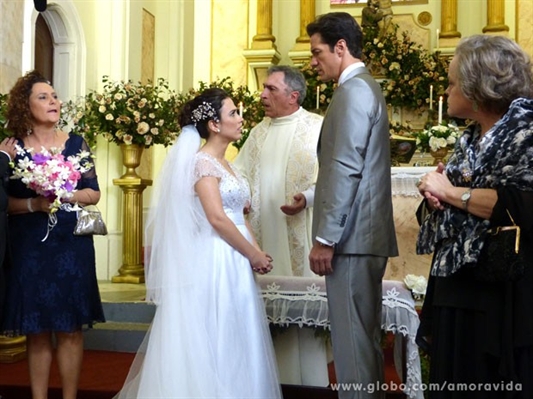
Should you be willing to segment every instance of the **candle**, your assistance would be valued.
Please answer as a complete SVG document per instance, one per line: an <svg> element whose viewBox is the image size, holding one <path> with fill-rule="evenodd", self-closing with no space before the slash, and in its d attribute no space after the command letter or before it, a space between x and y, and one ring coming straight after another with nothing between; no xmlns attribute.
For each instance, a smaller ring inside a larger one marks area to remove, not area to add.
<svg viewBox="0 0 533 399"><path fill-rule="evenodd" d="M436 29L436 48L438 52L439 47L440 31L439 29Z"/></svg>
<svg viewBox="0 0 533 399"><path fill-rule="evenodd" d="M239 102L239 113L241 117L243 117L243 113L244 111L243 107L243 103L241 102Z"/></svg>
<svg viewBox="0 0 533 399"><path fill-rule="evenodd" d="M438 108L438 124L440 125L442 122L442 113L443 101L443 97L441 96L439 97Z"/></svg>
<svg viewBox="0 0 533 399"><path fill-rule="evenodd" d="M316 89L316 109L319 109L320 103L320 86L317 86Z"/></svg>
<svg viewBox="0 0 533 399"><path fill-rule="evenodd" d="M430 89L429 104L429 110L432 110L433 108L432 101L433 103L433 85L430 85Z"/></svg>

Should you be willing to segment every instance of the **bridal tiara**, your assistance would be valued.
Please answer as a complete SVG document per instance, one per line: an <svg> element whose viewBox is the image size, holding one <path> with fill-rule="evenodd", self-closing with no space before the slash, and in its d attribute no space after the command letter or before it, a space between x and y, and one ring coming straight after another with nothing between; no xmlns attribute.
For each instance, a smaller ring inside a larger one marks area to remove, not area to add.
<svg viewBox="0 0 533 399"><path fill-rule="evenodd" d="M205 120L213 119L215 122L219 122L217 114L213 106L210 103L203 101L197 108L192 111L191 116L191 120L195 125L199 122Z"/></svg>

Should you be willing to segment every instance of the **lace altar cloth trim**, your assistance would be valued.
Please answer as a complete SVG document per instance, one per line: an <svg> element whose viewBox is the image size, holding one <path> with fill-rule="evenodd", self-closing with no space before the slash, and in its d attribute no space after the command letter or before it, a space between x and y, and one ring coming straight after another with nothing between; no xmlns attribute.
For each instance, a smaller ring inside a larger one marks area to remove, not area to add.
<svg viewBox="0 0 533 399"><path fill-rule="evenodd" d="M269 322L276 325L287 326L292 325L317 327L329 329L327 297L324 277L304 277L270 276L257 276ZM418 315L415 309L415 303L409 290L399 281L384 280L383 285L382 318L382 330L396 334L394 353L395 365L399 376L403 376L402 347L402 338L405 338L406 350L406 378L404 392L409 398L423 399L423 392L421 388L421 374L419 354L415 339L419 323Z"/></svg>
<svg viewBox="0 0 533 399"><path fill-rule="evenodd" d="M391 182L392 196L417 197L421 197L417 188L416 183L420 177L430 171L434 171L436 167L393 167L391 170Z"/></svg>

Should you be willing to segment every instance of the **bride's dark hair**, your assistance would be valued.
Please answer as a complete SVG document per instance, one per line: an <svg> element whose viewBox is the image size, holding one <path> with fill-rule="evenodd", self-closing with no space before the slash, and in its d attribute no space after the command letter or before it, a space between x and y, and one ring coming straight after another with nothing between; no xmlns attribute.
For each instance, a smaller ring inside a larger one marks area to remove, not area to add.
<svg viewBox="0 0 533 399"><path fill-rule="evenodd" d="M210 120L220 121L220 111L224 100L230 96L223 90L219 88L209 88L185 104L181 112L179 119L179 123L182 128L187 125L194 124L202 138L207 139L209 136L207 125Z"/></svg>

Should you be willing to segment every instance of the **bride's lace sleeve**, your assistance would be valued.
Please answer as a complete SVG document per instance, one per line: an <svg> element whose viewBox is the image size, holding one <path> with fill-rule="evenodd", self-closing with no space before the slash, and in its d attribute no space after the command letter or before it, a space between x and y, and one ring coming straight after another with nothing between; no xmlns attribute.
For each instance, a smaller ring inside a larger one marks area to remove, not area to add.
<svg viewBox="0 0 533 399"><path fill-rule="evenodd" d="M211 177L222 178L222 171L217 163L207 155L202 153L198 153L196 157L194 173L194 183L198 182L201 178L206 177Z"/></svg>

